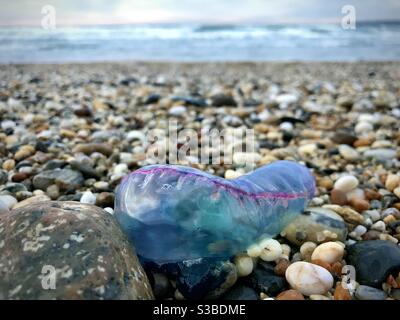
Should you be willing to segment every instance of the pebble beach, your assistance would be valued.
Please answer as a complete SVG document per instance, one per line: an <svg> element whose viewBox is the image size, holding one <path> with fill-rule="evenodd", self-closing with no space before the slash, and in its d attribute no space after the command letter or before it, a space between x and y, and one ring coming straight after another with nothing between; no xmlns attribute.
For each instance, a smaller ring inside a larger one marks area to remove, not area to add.
<svg viewBox="0 0 400 320"><path fill-rule="evenodd" d="M205 63L108 63L44 65L0 65L0 299L138 299L183 300L220 299L229 300L400 300L400 66L399 62ZM161 266L140 262L133 247L126 239L113 217L116 188L128 173L155 162L147 156L150 146L145 140L153 129L166 130L170 120L176 121L179 130L192 129L200 134L202 128L254 130L255 150L234 154L232 163L198 163L190 156L178 163L228 179L234 179L253 170L243 164L246 159L258 167L280 160L292 160L309 167L316 182L316 194L305 211L286 226L276 238L262 241L228 260L202 259ZM43 266L55 266L58 284L54 290L43 290Z"/></svg>

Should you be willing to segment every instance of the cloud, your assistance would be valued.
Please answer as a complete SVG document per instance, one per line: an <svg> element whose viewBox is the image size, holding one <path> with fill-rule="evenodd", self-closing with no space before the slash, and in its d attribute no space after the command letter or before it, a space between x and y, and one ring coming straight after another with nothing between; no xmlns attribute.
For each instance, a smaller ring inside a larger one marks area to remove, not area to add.
<svg viewBox="0 0 400 320"><path fill-rule="evenodd" d="M205 22L214 23L237 22L258 22L262 23L279 22L310 22L339 21L341 17L341 6L348 4L355 6L358 20L375 20L396 19L400 18L400 1L396 0L352 0L350 4L348 0L332 0L328 1L308 0L299 1L295 0L183 0L71 0L67 1L61 0L22 0L16 1L0 0L0 5L2 9L0 13L1 24L14 25L26 24L31 25L40 25L41 17L41 7L48 4L53 5L56 9L58 24L86 24L176 22Z"/></svg>

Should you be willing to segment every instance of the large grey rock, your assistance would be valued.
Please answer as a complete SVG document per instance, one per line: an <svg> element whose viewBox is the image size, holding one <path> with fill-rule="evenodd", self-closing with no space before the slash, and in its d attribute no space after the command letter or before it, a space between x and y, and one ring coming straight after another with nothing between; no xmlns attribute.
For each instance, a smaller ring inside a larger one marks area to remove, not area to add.
<svg viewBox="0 0 400 320"><path fill-rule="evenodd" d="M66 202L48 201L25 206L0 216L0 299L152 299L153 295L147 278L132 248L120 230L113 217L98 207L74 202Z"/></svg>

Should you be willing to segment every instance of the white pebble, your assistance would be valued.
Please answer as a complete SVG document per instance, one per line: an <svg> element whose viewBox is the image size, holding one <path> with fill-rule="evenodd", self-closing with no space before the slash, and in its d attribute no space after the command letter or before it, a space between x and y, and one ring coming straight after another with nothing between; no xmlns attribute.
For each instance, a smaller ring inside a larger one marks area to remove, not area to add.
<svg viewBox="0 0 400 320"><path fill-rule="evenodd" d="M331 274L325 269L317 265L302 261L291 264L287 269L285 275L286 279L293 289L300 291L303 294L308 296L318 294L324 294L332 288L333 284L333 278Z"/></svg>
<svg viewBox="0 0 400 320"><path fill-rule="evenodd" d="M348 239L346 242L346 245L349 246L354 244L358 242L352 239Z"/></svg>
<svg viewBox="0 0 400 320"><path fill-rule="evenodd" d="M127 164L135 161L134 155L131 153L123 152L122 151L119 155L120 162L124 164Z"/></svg>
<svg viewBox="0 0 400 320"><path fill-rule="evenodd" d="M9 195L0 195L0 212L2 211L6 211L11 210L14 205L17 204L18 201L13 196Z"/></svg>
<svg viewBox="0 0 400 320"><path fill-rule="evenodd" d="M339 261L343 258L344 250L344 249L343 245L341 245L335 242L325 242L327 243L323 243L316 247L312 254L311 259L314 260L321 260L330 264Z"/></svg>
<svg viewBox="0 0 400 320"><path fill-rule="evenodd" d="M260 122L263 122L267 120L271 117L271 113L266 109L264 110L260 113L258 115L258 119L262 121Z"/></svg>
<svg viewBox="0 0 400 320"><path fill-rule="evenodd" d="M18 172L25 173L29 174L33 172L33 168L29 166L22 166L24 167L20 167L18 170Z"/></svg>
<svg viewBox="0 0 400 320"><path fill-rule="evenodd" d="M340 145L338 149L340 154L344 159L349 160L355 160L359 158L360 156L360 154L353 148L347 145L343 144L341 145Z"/></svg>
<svg viewBox="0 0 400 320"><path fill-rule="evenodd" d="M357 178L351 175L347 175L341 177L336 181L334 185L334 189L336 189L340 190L344 192L348 192L354 189L358 186L359 182Z"/></svg>
<svg viewBox="0 0 400 320"><path fill-rule="evenodd" d="M127 164L123 163L120 163L115 166L113 170L114 174L119 175L119 174L123 174L128 172L128 168Z"/></svg>
<svg viewBox="0 0 400 320"><path fill-rule="evenodd" d="M279 258L282 254L282 249L281 245L277 240L271 239L264 239L258 244L261 248L260 258L265 261L274 261Z"/></svg>
<svg viewBox="0 0 400 320"><path fill-rule="evenodd" d="M347 193L347 197L348 201L354 200L356 199L360 199L365 200L365 195L364 190L360 189L361 188L357 188L353 190L352 190Z"/></svg>
<svg viewBox="0 0 400 320"><path fill-rule="evenodd" d="M319 197L316 197L312 199L310 203L310 206L322 206L324 203L324 199L323 199Z"/></svg>
<svg viewBox="0 0 400 320"><path fill-rule="evenodd" d="M363 121L365 122L359 122L355 127L355 132L359 134L366 133L373 131L373 125L371 123L367 122Z"/></svg>
<svg viewBox="0 0 400 320"><path fill-rule="evenodd" d="M9 210L8 206L0 197L0 214L3 214L8 212Z"/></svg>
<svg viewBox="0 0 400 320"><path fill-rule="evenodd" d="M235 179L243 175L243 174L239 172L234 170L228 169L225 173L225 178L228 179Z"/></svg>
<svg viewBox="0 0 400 320"><path fill-rule="evenodd" d="M361 114L358 118L358 122L362 123L363 122L367 122L373 124L378 123L380 121L380 117L379 114L370 114L364 113L366 114Z"/></svg>
<svg viewBox="0 0 400 320"><path fill-rule="evenodd" d="M315 154L317 150L317 145L314 143L310 143L312 144L306 144L299 147L298 150L299 154L305 156L311 156Z"/></svg>
<svg viewBox="0 0 400 320"><path fill-rule="evenodd" d="M104 181L97 181L99 182L95 182L93 186L97 189L100 190L108 190L109 186L109 183Z"/></svg>
<svg viewBox="0 0 400 320"><path fill-rule="evenodd" d="M282 253L281 258L285 258L285 259L289 260L289 258L291 251L291 247L289 245L285 244L281 244Z"/></svg>
<svg viewBox="0 0 400 320"><path fill-rule="evenodd" d="M184 115L187 111L187 110L185 106L173 106L173 107L169 109L169 114L173 116L180 116Z"/></svg>
<svg viewBox="0 0 400 320"><path fill-rule="evenodd" d="M87 191L83 193L81 198L80 201L81 203L90 204L95 204L96 200L96 196L90 191Z"/></svg>
<svg viewBox="0 0 400 320"><path fill-rule="evenodd" d="M280 129L284 131L291 132L293 129L294 128L292 123L290 122L282 122L280 125Z"/></svg>
<svg viewBox="0 0 400 320"><path fill-rule="evenodd" d="M134 130L129 132L128 132L126 136L127 141L131 142L135 140L140 140L143 144L146 140L146 137L144 133L140 131L136 130Z"/></svg>
<svg viewBox="0 0 400 320"><path fill-rule="evenodd" d="M243 165L254 164L260 161L261 159L261 155L257 153L256 153L237 152L233 154L233 163L237 165Z"/></svg>
<svg viewBox="0 0 400 320"><path fill-rule="evenodd" d="M275 99L281 106L279 107L287 107L287 105L298 102L299 97L297 95L290 93L284 93L284 94L277 95Z"/></svg>
<svg viewBox="0 0 400 320"><path fill-rule="evenodd" d="M247 249L247 255L253 258L256 258L260 256L262 249L258 244L251 244Z"/></svg>
<svg viewBox="0 0 400 320"><path fill-rule="evenodd" d="M362 225L359 225L354 228L354 229L350 234L350 236L355 237L355 238L360 237L366 233L367 232L367 228L366 227Z"/></svg>
<svg viewBox="0 0 400 320"><path fill-rule="evenodd" d="M34 196L45 195L45 192L43 190L37 189L33 191L33 194Z"/></svg>
<svg viewBox="0 0 400 320"><path fill-rule="evenodd" d="M371 229L378 231L382 231L381 232L385 231L386 227L385 223L384 222L380 220L380 221L375 222L371 227Z"/></svg>
<svg viewBox="0 0 400 320"><path fill-rule="evenodd" d="M241 255L236 257L235 256L234 262L236 266L237 271L237 275L240 277L244 277L252 273L254 267L253 260L251 257L243 255Z"/></svg>
<svg viewBox="0 0 400 320"><path fill-rule="evenodd" d="M362 213L366 215L374 222L378 221L380 218L380 214L378 210L367 210Z"/></svg>
<svg viewBox="0 0 400 320"><path fill-rule="evenodd" d="M114 209L110 207L106 207L105 209L104 207L104 211L105 211L112 215L114 214Z"/></svg>
<svg viewBox="0 0 400 320"><path fill-rule="evenodd" d="M364 218L364 222L363 222L366 227L369 228L371 227L373 223L371 219L368 217L367 218L363 216Z"/></svg>
<svg viewBox="0 0 400 320"><path fill-rule="evenodd" d="M1 127L3 130L12 129L10 128L15 128L16 124L14 121L10 120L5 120L1 122Z"/></svg>

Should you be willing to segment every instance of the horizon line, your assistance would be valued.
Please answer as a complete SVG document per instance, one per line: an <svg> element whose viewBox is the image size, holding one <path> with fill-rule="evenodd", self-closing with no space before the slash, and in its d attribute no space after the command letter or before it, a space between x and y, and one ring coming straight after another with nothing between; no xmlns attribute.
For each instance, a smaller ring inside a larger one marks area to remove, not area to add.
<svg viewBox="0 0 400 320"><path fill-rule="evenodd" d="M262 25L266 26L273 25L321 25L323 24L332 25L340 23L341 19L335 19L317 20L312 20L308 21L304 20L270 21L271 22L251 21L243 21L231 22L223 21L219 22L207 21L177 21L143 22L114 22L106 23L108 22L98 23L61 23L56 25L56 27L77 27L122 26L157 26L163 25L167 26L178 25L192 25L215 26L229 26L252 25ZM400 19L360 19L355 22L358 23L363 24L372 23L400 23ZM2 24L0 21L0 28L7 27L18 27L41 28L40 24L25 23L13 24Z"/></svg>

